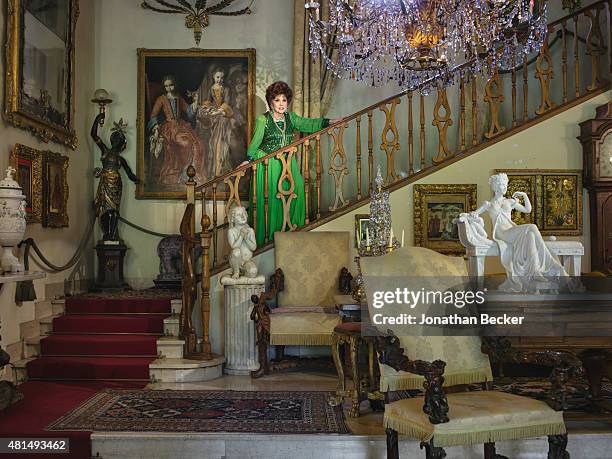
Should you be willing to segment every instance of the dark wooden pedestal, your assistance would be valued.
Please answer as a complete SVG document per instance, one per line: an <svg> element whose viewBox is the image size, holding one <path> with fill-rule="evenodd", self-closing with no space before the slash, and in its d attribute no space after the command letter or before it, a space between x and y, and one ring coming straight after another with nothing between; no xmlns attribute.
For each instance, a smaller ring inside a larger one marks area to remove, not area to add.
<svg viewBox="0 0 612 459"><path fill-rule="evenodd" d="M96 290L127 290L131 287L125 282L124 277L123 269L125 253L129 249L122 243L113 245L101 243L98 243L95 248L98 259L98 269L96 281L94 288Z"/></svg>

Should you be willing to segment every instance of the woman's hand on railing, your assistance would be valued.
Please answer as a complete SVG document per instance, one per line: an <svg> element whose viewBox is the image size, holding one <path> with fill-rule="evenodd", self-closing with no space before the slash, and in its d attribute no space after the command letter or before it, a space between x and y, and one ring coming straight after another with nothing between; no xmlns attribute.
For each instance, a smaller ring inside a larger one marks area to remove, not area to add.
<svg viewBox="0 0 612 459"><path fill-rule="evenodd" d="M339 123L345 119L341 117L342 118L337 118L331 119L329 120L329 124L332 125L338 123Z"/></svg>
<svg viewBox="0 0 612 459"><path fill-rule="evenodd" d="M249 164L250 161L246 160L244 161L237 166L237 168L241 167L247 164Z"/></svg>

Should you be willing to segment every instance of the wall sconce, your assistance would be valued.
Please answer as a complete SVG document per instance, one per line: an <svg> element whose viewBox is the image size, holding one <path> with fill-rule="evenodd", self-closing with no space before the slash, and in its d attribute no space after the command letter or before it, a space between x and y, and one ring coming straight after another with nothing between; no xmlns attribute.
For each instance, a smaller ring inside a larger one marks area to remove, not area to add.
<svg viewBox="0 0 612 459"><path fill-rule="evenodd" d="M99 105L99 113L105 113L105 106L113 102L109 97L108 92L104 89L100 88L94 91L94 98L90 101ZM100 125L103 125L103 119L100 123Z"/></svg>

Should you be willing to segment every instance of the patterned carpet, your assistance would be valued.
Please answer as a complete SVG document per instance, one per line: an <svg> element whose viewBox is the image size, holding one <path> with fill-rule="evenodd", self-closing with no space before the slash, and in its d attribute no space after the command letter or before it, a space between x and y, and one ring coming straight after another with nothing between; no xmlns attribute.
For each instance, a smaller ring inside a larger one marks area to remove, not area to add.
<svg viewBox="0 0 612 459"><path fill-rule="evenodd" d="M145 299L156 298L181 298L181 292L174 290L158 288L148 288L148 289L116 291L93 292L85 293L77 295L72 298L79 299L113 299L121 298L119 299L130 298L137 299L141 298Z"/></svg>
<svg viewBox="0 0 612 459"><path fill-rule="evenodd" d="M93 431L230 432L291 434L306 433L346 434L350 432L344 421L344 416L340 407L335 408L328 405L329 392L268 392L194 391L110 390L101 391L47 427L48 431L77 431L86 430Z"/></svg>

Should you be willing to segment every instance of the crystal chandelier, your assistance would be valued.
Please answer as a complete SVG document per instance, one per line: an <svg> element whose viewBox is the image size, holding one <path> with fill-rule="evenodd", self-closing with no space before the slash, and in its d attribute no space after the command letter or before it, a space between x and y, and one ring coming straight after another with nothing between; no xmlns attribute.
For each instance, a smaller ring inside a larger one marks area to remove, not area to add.
<svg viewBox="0 0 612 459"><path fill-rule="evenodd" d="M327 0L329 12L328 17L322 18L320 2L306 0L305 7L309 14L310 36L310 51L314 58L320 56L336 77L363 81L375 87L394 81L404 89L413 89L422 84L422 92L452 83L457 76L520 65L527 54L538 51L546 35L546 9L544 1L538 0ZM334 59L328 54L330 49L338 50Z"/></svg>

